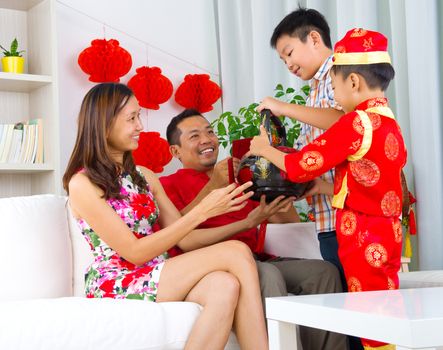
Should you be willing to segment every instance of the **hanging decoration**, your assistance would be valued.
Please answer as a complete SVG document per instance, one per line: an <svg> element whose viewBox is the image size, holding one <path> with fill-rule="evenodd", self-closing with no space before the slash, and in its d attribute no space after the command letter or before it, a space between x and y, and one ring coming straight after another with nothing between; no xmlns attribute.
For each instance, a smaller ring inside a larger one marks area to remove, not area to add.
<svg viewBox="0 0 443 350"><path fill-rule="evenodd" d="M136 69L136 74L129 80L127 85L132 89L141 107L155 110L159 110L159 105L167 101L172 96L173 90L173 86L170 80L165 76L161 74L162 70L158 67L151 67L143 66Z"/></svg>
<svg viewBox="0 0 443 350"><path fill-rule="evenodd" d="M407 198L403 201L407 203L406 208L402 215L402 223L405 228L404 252L404 256L408 258L412 258L412 252L411 235L416 235L417 231L416 230L416 222L414 210L412 206L416 203L416 199L409 190L407 193Z"/></svg>
<svg viewBox="0 0 443 350"><path fill-rule="evenodd" d="M175 94L175 101L180 105L186 108L192 108L196 109L201 113L207 112L213 109L213 104L221 97L221 89L217 84L209 79L209 75L205 74L189 74L185 76L184 80L178 88Z"/></svg>
<svg viewBox="0 0 443 350"><path fill-rule="evenodd" d="M138 148L134 151L132 153L135 163L138 165L144 166L156 173L159 173L163 171L165 166L170 162L172 158L172 154L170 152L168 143L165 139L161 138L159 132L141 132L139 139L139 144Z"/></svg>
<svg viewBox="0 0 443 350"><path fill-rule="evenodd" d="M78 63L81 68L86 74L90 75L89 80L96 83L105 82L119 82L121 77L128 73L132 65L132 58L128 51L119 46L119 41L112 39L108 40L104 39L96 39L91 42L91 46L83 50L78 57Z"/></svg>

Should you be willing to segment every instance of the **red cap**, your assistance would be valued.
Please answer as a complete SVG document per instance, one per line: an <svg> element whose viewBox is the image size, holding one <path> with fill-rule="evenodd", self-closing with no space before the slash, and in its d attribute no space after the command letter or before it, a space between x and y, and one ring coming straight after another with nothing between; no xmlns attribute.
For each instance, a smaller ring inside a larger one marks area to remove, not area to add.
<svg viewBox="0 0 443 350"><path fill-rule="evenodd" d="M356 65L365 64L388 63L392 63L387 49L388 39L381 33L360 28L354 28L346 33L346 34L341 40L337 42L334 48L334 65Z"/></svg>

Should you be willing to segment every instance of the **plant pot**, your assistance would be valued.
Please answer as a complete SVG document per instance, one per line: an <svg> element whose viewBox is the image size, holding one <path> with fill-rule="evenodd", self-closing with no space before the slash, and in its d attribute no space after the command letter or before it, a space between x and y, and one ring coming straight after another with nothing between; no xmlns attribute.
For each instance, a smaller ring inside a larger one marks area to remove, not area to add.
<svg viewBox="0 0 443 350"><path fill-rule="evenodd" d="M24 69L24 59L23 57L15 56L8 56L2 58L2 62L3 72L18 73L23 73Z"/></svg>

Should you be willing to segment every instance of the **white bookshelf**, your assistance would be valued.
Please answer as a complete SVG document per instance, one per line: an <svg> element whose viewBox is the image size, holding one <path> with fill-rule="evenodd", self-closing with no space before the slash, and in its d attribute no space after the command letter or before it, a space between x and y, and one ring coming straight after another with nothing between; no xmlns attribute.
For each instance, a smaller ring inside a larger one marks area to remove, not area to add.
<svg viewBox="0 0 443 350"><path fill-rule="evenodd" d="M47 193L61 194L61 182L59 154L59 128L57 82L57 57L55 23L55 0L0 0L0 44L7 48L16 36L21 50L26 50L23 55L25 59L25 70L24 74L7 73L0 71L0 124L11 124L37 118L43 118L44 146L44 164L0 163L0 197L20 196Z"/></svg>

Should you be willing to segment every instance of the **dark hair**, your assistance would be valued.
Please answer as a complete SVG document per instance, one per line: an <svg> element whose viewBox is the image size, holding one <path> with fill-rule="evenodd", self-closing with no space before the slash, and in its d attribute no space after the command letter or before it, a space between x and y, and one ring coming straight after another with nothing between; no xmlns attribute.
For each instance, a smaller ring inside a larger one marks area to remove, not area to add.
<svg viewBox="0 0 443 350"><path fill-rule="evenodd" d="M270 41L271 48L276 48L276 45L279 38L284 35L288 35L292 37L298 37L304 44L309 33L314 30L319 33L324 43L328 48L332 49L329 26L324 16L316 10L299 7L298 9L285 16L275 28Z"/></svg>
<svg viewBox="0 0 443 350"><path fill-rule="evenodd" d="M185 110L173 118L172 119L167 127L166 136L167 136L167 140L170 145L176 145L181 146L180 141L181 131L178 127L178 124L184 120L190 117L199 116L206 119L198 110L194 109L185 109Z"/></svg>
<svg viewBox="0 0 443 350"><path fill-rule="evenodd" d="M136 169L131 151L125 152L123 156L123 164L119 164L111 157L107 141L107 135L114 123L116 117L129 101L130 97L134 96L130 88L123 84L113 83L103 83L93 86L85 96L82 102L78 118L78 128L76 142L63 178L63 187L69 195L69 183L72 177L79 171L84 169L86 176L97 186L104 191L104 198L121 198L119 176L122 171L129 173L137 186L141 189L146 188L147 184L145 179Z"/></svg>
<svg viewBox="0 0 443 350"><path fill-rule="evenodd" d="M395 71L391 64L387 63L380 63L376 64L354 65L333 65L331 69L334 74L341 74L344 80L352 73L360 74L365 80L367 84L370 89L379 88L384 91L388 88L390 81L395 77Z"/></svg>

